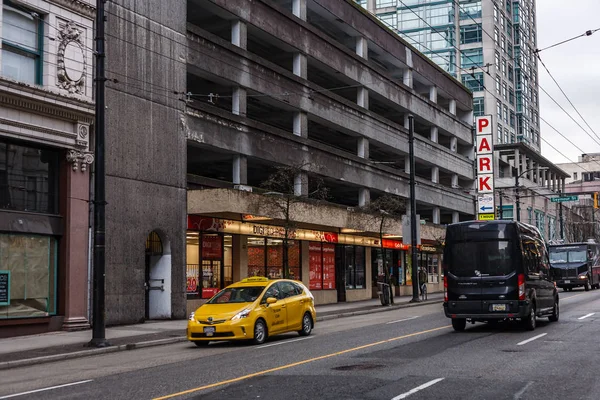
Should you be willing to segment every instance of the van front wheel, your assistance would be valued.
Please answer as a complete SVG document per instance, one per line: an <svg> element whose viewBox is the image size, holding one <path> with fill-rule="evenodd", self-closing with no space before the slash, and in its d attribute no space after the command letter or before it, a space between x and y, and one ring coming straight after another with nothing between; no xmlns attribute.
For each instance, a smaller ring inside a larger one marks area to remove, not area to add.
<svg viewBox="0 0 600 400"><path fill-rule="evenodd" d="M452 321L452 326L454 330L460 332L460 331L464 331L466 327L466 319L462 318L453 318Z"/></svg>

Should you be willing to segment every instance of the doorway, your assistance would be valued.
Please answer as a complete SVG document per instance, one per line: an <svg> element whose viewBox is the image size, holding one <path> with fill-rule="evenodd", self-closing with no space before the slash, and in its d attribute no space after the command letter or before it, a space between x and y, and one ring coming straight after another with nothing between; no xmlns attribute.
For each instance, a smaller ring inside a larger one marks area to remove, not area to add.
<svg viewBox="0 0 600 400"><path fill-rule="evenodd" d="M338 302L346 302L346 266L345 247L337 244L335 251L335 275L336 279L337 299Z"/></svg>
<svg viewBox="0 0 600 400"><path fill-rule="evenodd" d="M152 231L148 236L146 240L145 259L145 306L144 317L146 320L153 319L167 319L171 318L171 260L170 247L167 242L165 247L159 235L156 231Z"/></svg>

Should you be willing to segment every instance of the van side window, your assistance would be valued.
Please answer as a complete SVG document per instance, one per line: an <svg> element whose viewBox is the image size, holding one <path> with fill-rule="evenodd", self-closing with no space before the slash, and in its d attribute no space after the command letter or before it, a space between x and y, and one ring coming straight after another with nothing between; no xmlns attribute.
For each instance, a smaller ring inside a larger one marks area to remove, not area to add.
<svg viewBox="0 0 600 400"><path fill-rule="evenodd" d="M540 272L544 274L546 277L549 276L550 270L548 254L547 249L545 245L541 240L537 240L536 243L537 252L539 255L539 266Z"/></svg>
<svg viewBox="0 0 600 400"><path fill-rule="evenodd" d="M540 266L541 256L536 248L536 244L535 239L529 237L525 237L522 243L523 247L523 258L524 268L528 274L533 275L539 274L540 270Z"/></svg>

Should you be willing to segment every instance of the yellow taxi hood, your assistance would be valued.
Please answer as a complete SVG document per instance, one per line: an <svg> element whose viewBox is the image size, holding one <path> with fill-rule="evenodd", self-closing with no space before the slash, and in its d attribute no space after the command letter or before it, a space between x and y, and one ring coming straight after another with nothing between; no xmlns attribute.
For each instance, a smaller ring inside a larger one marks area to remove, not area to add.
<svg viewBox="0 0 600 400"><path fill-rule="evenodd" d="M215 320L220 319L228 319L232 317L241 311L247 308L253 307L253 302L249 302L247 303L231 303L209 304L205 304L201 306L196 310L194 315L197 320L202 319L199 317L211 317Z"/></svg>

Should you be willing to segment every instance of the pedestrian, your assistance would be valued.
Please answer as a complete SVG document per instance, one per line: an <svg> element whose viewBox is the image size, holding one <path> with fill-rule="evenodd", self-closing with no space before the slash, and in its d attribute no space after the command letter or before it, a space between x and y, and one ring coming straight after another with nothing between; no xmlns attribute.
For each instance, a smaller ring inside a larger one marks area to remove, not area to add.
<svg viewBox="0 0 600 400"><path fill-rule="evenodd" d="M423 295L423 285L426 284L427 280L427 274L424 268L422 268L419 270L418 277L420 294Z"/></svg>

